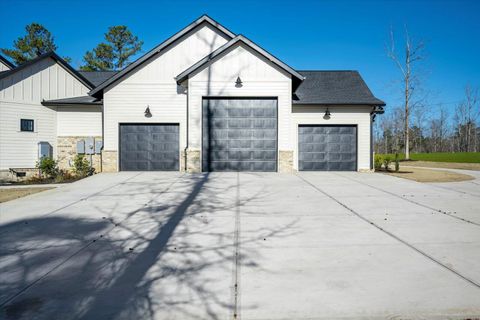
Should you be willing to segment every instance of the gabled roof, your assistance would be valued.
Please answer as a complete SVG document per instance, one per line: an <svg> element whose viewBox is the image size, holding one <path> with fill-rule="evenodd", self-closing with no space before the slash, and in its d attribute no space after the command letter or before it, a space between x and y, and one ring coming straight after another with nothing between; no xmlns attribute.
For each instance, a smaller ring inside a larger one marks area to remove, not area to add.
<svg viewBox="0 0 480 320"><path fill-rule="evenodd" d="M13 64L4 57L1 54L0 56L0 62L1 62L11 69L14 69L15 67L15 65Z"/></svg>
<svg viewBox="0 0 480 320"><path fill-rule="evenodd" d="M17 67L16 68L0 74L0 80L13 74L17 73L25 68L45 59L50 58L56 61L60 65L68 72L74 77L88 88L90 89L94 88L94 85L77 71L73 68L64 60L60 57L54 52L50 51L50 52L46 53L35 58Z"/></svg>
<svg viewBox="0 0 480 320"><path fill-rule="evenodd" d="M373 96L373 95L364 81L358 71L322 71L316 70L314 71L297 71L306 77L305 79L295 92L293 100L293 104L311 104L334 105L361 105L384 106L385 102Z"/></svg>
<svg viewBox="0 0 480 320"><path fill-rule="evenodd" d="M246 45L283 70L292 75L292 82L294 89L303 81L304 77L292 68L275 57L257 45L247 38L242 35L239 35L234 38L205 57L178 75L176 78L177 83L179 84L185 81L189 76L191 74L202 68L212 61L219 57L224 53L237 44L242 43Z"/></svg>
<svg viewBox="0 0 480 320"><path fill-rule="evenodd" d="M77 97L65 98L60 99L50 100L44 100L40 103L45 106L52 106L73 105L102 105L102 101L90 96L81 96Z"/></svg>
<svg viewBox="0 0 480 320"><path fill-rule="evenodd" d="M169 38L156 47L151 50L141 57L135 61L103 83L88 93L93 96L97 95L103 91L106 87L119 80L140 66L154 56L167 48L171 45L175 43L180 38L200 25L204 23L208 23L229 38L235 37L235 34L230 31L214 20L207 15L203 15L190 24L186 27Z"/></svg>
<svg viewBox="0 0 480 320"><path fill-rule="evenodd" d="M95 87L99 85L113 76L119 72L117 71L83 71L79 70L78 72L93 84Z"/></svg>

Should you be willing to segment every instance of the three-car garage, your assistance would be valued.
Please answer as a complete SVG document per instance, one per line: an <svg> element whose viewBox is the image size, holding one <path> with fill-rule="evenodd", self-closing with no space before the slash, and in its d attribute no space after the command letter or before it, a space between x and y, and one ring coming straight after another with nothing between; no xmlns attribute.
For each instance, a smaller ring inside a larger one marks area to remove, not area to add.
<svg viewBox="0 0 480 320"><path fill-rule="evenodd" d="M203 98L202 103L202 127L201 168L203 172L218 171L247 171L270 172L278 171L278 103L276 98ZM119 159L121 171L180 171L180 125L175 123L121 123L119 127ZM356 171L358 167L357 160L357 125L298 124L297 138L298 171Z"/></svg>

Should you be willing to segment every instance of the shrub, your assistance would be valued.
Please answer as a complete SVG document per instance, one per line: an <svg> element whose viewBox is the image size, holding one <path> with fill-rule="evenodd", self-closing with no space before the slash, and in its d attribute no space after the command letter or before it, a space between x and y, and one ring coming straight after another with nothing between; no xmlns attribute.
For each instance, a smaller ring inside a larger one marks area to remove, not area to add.
<svg viewBox="0 0 480 320"><path fill-rule="evenodd" d="M37 162L36 167L40 170L41 174L46 176L48 178L54 178L57 176L59 169L58 171L58 166L57 161L51 158L47 157L43 157Z"/></svg>
<svg viewBox="0 0 480 320"><path fill-rule="evenodd" d="M84 155L80 154L79 154L74 158L73 167L73 171L77 176L84 177L88 176L94 173L95 169L91 167L89 162L85 157Z"/></svg>
<svg viewBox="0 0 480 320"><path fill-rule="evenodd" d="M374 159L374 167L376 171L380 170L383 163L383 156L378 154L375 154Z"/></svg>
<svg viewBox="0 0 480 320"><path fill-rule="evenodd" d="M383 165L386 171L389 171L389 165L390 165L392 161L392 157L389 155L385 155L383 158Z"/></svg>
<svg viewBox="0 0 480 320"><path fill-rule="evenodd" d="M75 176L72 175L69 171L65 170L59 170L58 174L55 179L55 183L60 183L67 182L75 180Z"/></svg>
<svg viewBox="0 0 480 320"><path fill-rule="evenodd" d="M395 172L399 172L399 155L397 152L395 155Z"/></svg>

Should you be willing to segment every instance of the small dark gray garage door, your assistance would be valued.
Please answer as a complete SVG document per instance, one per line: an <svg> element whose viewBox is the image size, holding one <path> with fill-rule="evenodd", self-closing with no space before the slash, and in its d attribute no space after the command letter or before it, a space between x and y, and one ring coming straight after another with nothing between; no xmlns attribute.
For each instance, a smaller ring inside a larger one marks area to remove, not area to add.
<svg viewBox="0 0 480 320"><path fill-rule="evenodd" d="M299 127L299 170L308 171L355 171L357 167L357 130L356 126L337 126L315 125L303 125Z"/></svg>
<svg viewBox="0 0 480 320"><path fill-rule="evenodd" d="M202 171L277 171L277 99L251 99L203 99L203 130Z"/></svg>
<svg viewBox="0 0 480 320"><path fill-rule="evenodd" d="M120 124L120 170L125 171L174 171L179 170L179 124Z"/></svg>

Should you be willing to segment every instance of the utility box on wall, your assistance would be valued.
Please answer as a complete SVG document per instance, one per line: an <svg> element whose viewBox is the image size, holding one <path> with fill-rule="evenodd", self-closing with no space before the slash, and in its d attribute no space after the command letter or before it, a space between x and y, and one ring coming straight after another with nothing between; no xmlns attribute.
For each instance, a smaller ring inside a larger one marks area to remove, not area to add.
<svg viewBox="0 0 480 320"><path fill-rule="evenodd" d="M89 137L85 139L85 154L91 155L95 153L95 148L94 139L93 137Z"/></svg>
<svg viewBox="0 0 480 320"><path fill-rule="evenodd" d="M80 140L79 142L78 140L76 144L77 154L85 154L85 141L83 140Z"/></svg>
<svg viewBox="0 0 480 320"><path fill-rule="evenodd" d="M95 154L101 154L101 152L103 145L103 141L101 140L95 140Z"/></svg>
<svg viewBox="0 0 480 320"><path fill-rule="evenodd" d="M53 155L53 149L49 142L41 141L42 142L38 142L38 158L41 159L45 157L47 158L51 158Z"/></svg>

